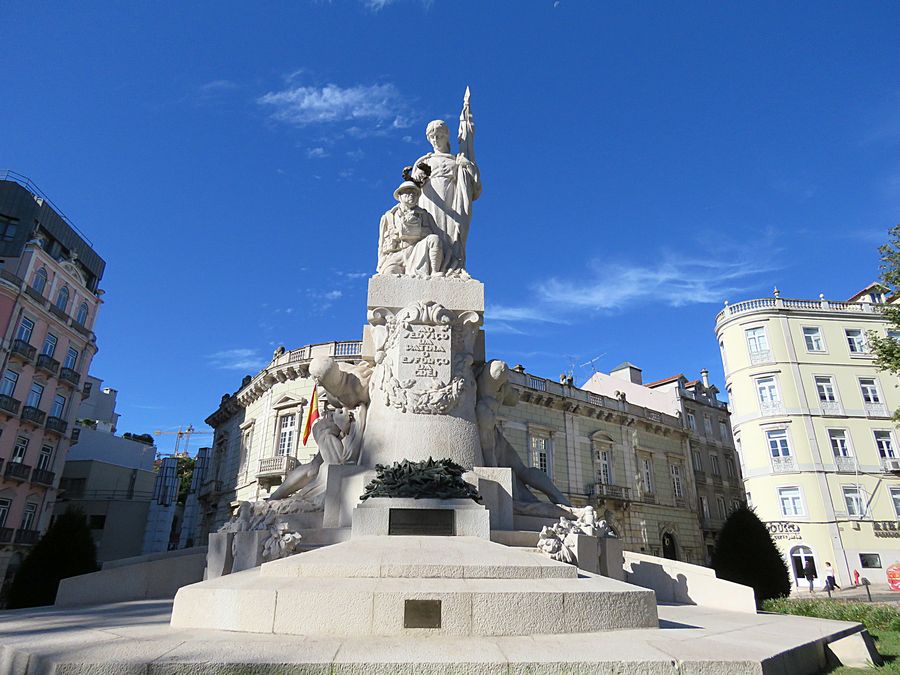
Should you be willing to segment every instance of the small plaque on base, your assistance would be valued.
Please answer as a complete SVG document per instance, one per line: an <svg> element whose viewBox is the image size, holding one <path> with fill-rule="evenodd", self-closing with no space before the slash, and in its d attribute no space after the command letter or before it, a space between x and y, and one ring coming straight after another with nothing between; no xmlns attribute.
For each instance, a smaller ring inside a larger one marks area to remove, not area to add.
<svg viewBox="0 0 900 675"><path fill-rule="evenodd" d="M392 535L423 536L455 536L455 512L451 509L416 509L390 508L388 534Z"/></svg>
<svg viewBox="0 0 900 675"><path fill-rule="evenodd" d="M441 628L441 600L421 600L407 599L404 603L404 628L416 628L437 629Z"/></svg>

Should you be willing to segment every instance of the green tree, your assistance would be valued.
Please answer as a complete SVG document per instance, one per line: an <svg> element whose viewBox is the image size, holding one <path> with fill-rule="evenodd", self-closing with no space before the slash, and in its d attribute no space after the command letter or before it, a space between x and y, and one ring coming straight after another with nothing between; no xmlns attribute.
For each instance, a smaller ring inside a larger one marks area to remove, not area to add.
<svg viewBox="0 0 900 675"><path fill-rule="evenodd" d="M53 605L61 579L97 571L96 548L83 511L71 508L59 516L22 562L10 588L8 598L8 608L18 608Z"/></svg>
<svg viewBox="0 0 900 675"><path fill-rule="evenodd" d="M184 505L192 483L193 473L196 463L196 458L185 457L178 457L176 473L179 478L179 490L177 500L178 504Z"/></svg>
<svg viewBox="0 0 900 675"><path fill-rule="evenodd" d="M880 273L880 280L890 294L896 294L900 288L900 224L890 229L888 242L879 248L881 256ZM870 332L867 337L872 351L876 357L876 366L893 374L900 376L900 341L894 338L882 336L874 332ZM900 303L877 305L879 309L889 323L889 330L900 331ZM900 408L894 412L894 421L900 421Z"/></svg>
<svg viewBox="0 0 900 675"><path fill-rule="evenodd" d="M753 588L758 608L767 599L787 596L790 592L790 579L785 562L765 525L749 507L743 505L731 513L719 534L712 558L712 565L718 577Z"/></svg>

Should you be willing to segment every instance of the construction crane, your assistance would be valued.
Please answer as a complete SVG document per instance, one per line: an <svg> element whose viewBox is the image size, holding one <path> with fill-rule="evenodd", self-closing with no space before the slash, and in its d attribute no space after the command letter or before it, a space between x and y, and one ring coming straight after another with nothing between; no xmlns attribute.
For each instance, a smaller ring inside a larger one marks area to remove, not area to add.
<svg viewBox="0 0 900 675"><path fill-rule="evenodd" d="M211 435L216 432L210 431L201 431L195 430L192 424L188 424L187 428L180 428L176 431L168 431L156 430L153 435L162 435L175 434L176 438L174 456L188 456L188 448L191 436L198 435ZM184 447L181 446L184 440Z"/></svg>

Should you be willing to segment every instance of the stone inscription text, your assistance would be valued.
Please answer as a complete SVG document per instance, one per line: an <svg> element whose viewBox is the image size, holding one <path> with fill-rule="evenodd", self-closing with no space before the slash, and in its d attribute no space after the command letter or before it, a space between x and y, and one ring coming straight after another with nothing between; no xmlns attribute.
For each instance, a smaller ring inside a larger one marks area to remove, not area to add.
<svg viewBox="0 0 900 675"><path fill-rule="evenodd" d="M444 325L435 326L427 325L410 325L399 340L399 360L398 379L402 381L408 379L433 379L447 384L451 378L451 327Z"/></svg>

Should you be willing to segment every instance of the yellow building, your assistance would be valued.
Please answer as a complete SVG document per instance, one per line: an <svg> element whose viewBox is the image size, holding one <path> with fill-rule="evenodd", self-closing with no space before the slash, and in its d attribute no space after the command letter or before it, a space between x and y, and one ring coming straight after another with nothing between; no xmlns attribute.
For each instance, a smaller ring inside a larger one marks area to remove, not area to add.
<svg viewBox="0 0 900 675"><path fill-rule="evenodd" d="M900 405L897 377L876 368L865 338L870 331L885 336L889 328L877 306L885 302L884 289L874 283L846 302L783 299L776 288L774 296L727 305L716 318L716 332L721 351L732 415L732 424L748 498L782 550L796 584L803 587L802 567L811 558L818 572L817 586L824 585L824 563L831 562L840 585L852 584L854 570L874 583L886 583L886 568L900 560L900 449L891 415Z"/></svg>

